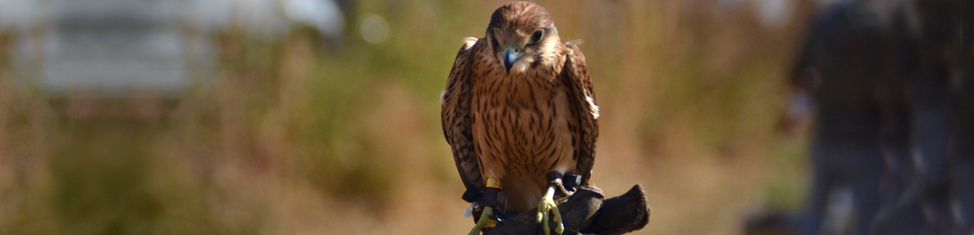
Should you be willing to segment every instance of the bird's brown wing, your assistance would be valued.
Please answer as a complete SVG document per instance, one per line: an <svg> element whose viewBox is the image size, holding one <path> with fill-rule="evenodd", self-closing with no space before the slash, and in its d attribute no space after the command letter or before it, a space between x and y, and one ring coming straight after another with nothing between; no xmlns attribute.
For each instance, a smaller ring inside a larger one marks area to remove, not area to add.
<svg viewBox="0 0 974 235"><path fill-rule="evenodd" d="M577 163L576 172L582 176L582 185L588 185L595 158L595 148L599 133L598 123L599 109L595 101L595 96L584 55L578 48L576 42L566 42L568 52L565 66L559 78L570 88L568 94L572 102L571 108L579 127L574 134L575 142L575 150L574 157Z"/></svg>
<svg viewBox="0 0 974 235"><path fill-rule="evenodd" d="M458 53L441 99L442 104L441 111L442 124L445 137L451 148L458 171L467 190L462 197L465 201L473 202L479 199L481 193L485 187L485 183L482 179L479 163L476 154L471 131L472 126L470 110L471 106L471 68L473 49L479 39L473 38L467 38Z"/></svg>

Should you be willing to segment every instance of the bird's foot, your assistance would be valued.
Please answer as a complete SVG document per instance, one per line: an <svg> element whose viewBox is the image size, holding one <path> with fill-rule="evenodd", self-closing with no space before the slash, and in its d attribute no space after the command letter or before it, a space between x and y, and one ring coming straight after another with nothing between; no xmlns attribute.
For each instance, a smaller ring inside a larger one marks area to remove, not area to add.
<svg viewBox="0 0 974 235"><path fill-rule="evenodd" d="M543 229L545 235L551 235L551 229L548 222L553 218L556 225L555 232L557 234L562 234L564 231L564 226L559 208L558 207L554 200L555 188L554 186L549 186L544 196L538 206L537 219L538 223L540 223Z"/></svg>
<svg viewBox="0 0 974 235"><path fill-rule="evenodd" d="M500 179L494 178L488 178L484 192L481 202L484 208L479 217L476 221L476 225L471 230L468 234L471 235L476 235L481 233L483 229L495 227L501 218L494 215L494 210L500 205L497 198L502 187ZM498 215L503 215L503 211L498 210Z"/></svg>
<svg viewBox="0 0 974 235"><path fill-rule="evenodd" d="M471 230L467 235L479 235L484 228L489 228L493 227L497 225L496 221L490 218L493 214L493 207L489 206L485 206L475 226Z"/></svg>
<svg viewBox="0 0 974 235"><path fill-rule="evenodd" d="M580 183L581 177L575 174L571 174L563 175L561 172L553 171L548 173L547 177L549 181L549 187L553 187L555 191L555 195L557 195L560 197L570 197L577 188Z"/></svg>

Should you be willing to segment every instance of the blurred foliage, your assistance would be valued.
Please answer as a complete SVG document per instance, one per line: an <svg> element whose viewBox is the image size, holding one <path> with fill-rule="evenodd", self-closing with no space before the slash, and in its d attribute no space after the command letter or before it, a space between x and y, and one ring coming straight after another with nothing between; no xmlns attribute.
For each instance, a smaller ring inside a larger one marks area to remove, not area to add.
<svg viewBox="0 0 974 235"><path fill-rule="evenodd" d="M13 78L0 65L0 231L2 234L255 234L336 233L369 234L394 232L416 234L464 232L473 223L459 215L465 205L458 199L462 189L440 127L438 98L463 37L482 37L491 12L501 1L477 2L440 1L359 1L348 15L346 33L338 44L318 36L310 27L296 27L279 39L252 38L239 29L229 29L215 35L217 68L212 77L190 89L165 117L125 119L74 118L53 107L39 94L12 85ZM643 233L686 234L734 233L743 217L758 204L780 207L796 207L804 190L804 138L784 139L773 130L788 91L783 77L801 35L808 8L802 5L782 28L764 28L747 5L721 6L709 1L541 1L556 19L562 39L584 39L581 50L587 55L603 114L599 155L594 181L612 195L638 183L646 184L654 211L653 223ZM361 39L359 21L373 15L383 18L390 28L388 40L374 45Z"/></svg>

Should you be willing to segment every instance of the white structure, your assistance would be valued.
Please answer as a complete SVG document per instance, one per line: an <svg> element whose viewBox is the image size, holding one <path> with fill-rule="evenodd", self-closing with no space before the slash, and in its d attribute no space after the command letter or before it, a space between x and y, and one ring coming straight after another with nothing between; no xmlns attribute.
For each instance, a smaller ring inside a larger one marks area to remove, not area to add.
<svg viewBox="0 0 974 235"><path fill-rule="evenodd" d="M213 51L210 40L212 32L235 24L258 36L272 37L281 35L288 30L289 18L314 26L327 36L339 36L344 24L342 14L331 0L71 0L0 0L0 28L7 30L15 36L12 66L15 74L25 82L36 86L52 97L63 97L75 92L93 93L104 96L126 96L134 90L152 92L167 96L178 96L182 91L208 77L213 69Z"/></svg>

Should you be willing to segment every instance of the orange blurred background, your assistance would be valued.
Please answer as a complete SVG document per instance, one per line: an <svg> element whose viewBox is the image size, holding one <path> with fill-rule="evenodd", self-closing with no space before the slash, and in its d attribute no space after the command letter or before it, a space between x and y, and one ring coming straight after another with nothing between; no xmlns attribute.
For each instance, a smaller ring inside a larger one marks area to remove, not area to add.
<svg viewBox="0 0 974 235"><path fill-rule="evenodd" d="M26 14L34 18L0 17L0 234L465 234L474 224L462 214L467 205L459 198L463 189L441 129L438 98L464 36L483 37L490 13L504 1L468 2L440 1L316 1L326 6L309 16L335 15L321 19L302 18L301 10L318 9L295 0L155 1L171 11L151 11L152 23L119 26L111 19L142 16L106 11L59 18L59 14L76 14L69 10L44 11L42 4L25 4L23 0L1 0L0 5L17 6L47 14ZM645 186L652 211L651 224L635 234L739 234L748 215L765 208L798 208L808 182L804 134L783 135L776 128L790 91L786 77L811 14L818 5L814 1L685 0L681 1L539 1L553 16L563 39L584 39L581 49L587 56L602 114L601 133L592 181L612 196L623 193L636 183ZM126 42L163 45L142 54L127 55ZM89 50L71 51L63 48L75 40ZM119 36L102 40L84 30L91 30ZM137 63L131 66L116 64L115 60Z"/></svg>

